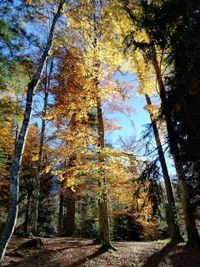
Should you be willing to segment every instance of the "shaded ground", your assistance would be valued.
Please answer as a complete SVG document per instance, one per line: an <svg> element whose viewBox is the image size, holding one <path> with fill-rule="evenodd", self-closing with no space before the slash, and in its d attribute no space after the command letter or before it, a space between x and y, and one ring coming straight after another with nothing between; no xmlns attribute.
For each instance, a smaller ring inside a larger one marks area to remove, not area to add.
<svg viewBox="0 0 200 267"><path fill-rule="evenodd" d="M200 267L200 250L194 250L187 248L182 245L177 246L155 242L114 242L114 246L119 250L115 252L105 252L101 250L99 245L93 245L92 240L80 238L59 238L43 239L44 245L40 249L32 248L18 248L20 244L28 240L27 238L13 238L7 250L3 266L12 267L10 266L29 267L74 267L78 266L91 267L116 267L120 266L125 267Z"/></svg>

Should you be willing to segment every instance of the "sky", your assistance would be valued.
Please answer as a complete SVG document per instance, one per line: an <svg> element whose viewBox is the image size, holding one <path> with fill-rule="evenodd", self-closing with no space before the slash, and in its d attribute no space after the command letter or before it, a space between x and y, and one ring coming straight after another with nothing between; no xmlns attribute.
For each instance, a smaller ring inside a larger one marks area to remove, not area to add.
<svg viewBox="0 0 200 267"><path fill-rule="evenodd" d="M116 120L117 124L122 128L120 130L116 130L111 133L112 132L106 132L106 139L108 139L112 143L114 147L118 148L119 144L118 140L121 135L124 138L129 138L127 137L133 136L137 139L136 140L140 139L142 132L144 129L146 124L150 123L150 118L148 112L143 108L146 104L146 100L145 100L144 96L140 96L137 94L136 81L136 76L130 73L125 74L127 75L122 75L118 72L115 76L116 79L123 83L130 83L132 88L132 95L131 95L129 100L128 101L128 105L132 110L132 111L129 116L119 112L116 112L112 114L106 114L107 118Z"/></svg>
<svg viewBox="0 0 200 267"><path fill-rule="evenodd" d="M106 137L111 139L114 146L118 146L117 141L121 135L124 138L132 136L136 136L135 137L137 141L141 136L143 131L146 124L150 123L150 119L148 113L144 109L145 103L146 105L144 97L138 97L132 97L131 99L133 111L131 115L129 117L123 114L116 114L112 116L117 119L117 122L121 128L120 130L117 130L111 133L107 133Z"/></svg>
<svg viewBox="0 0 200 267"><path fill-rule="evenodd" d="M123 82L130 82L132 85L133 94L130 98L129 103L133 109L133 112L131 112L130 116L127 116L118 112L119 113L110 114L106 116L112 119L112 118L117 120L117 124L122 128L120 130L116 130L112 132L106 132L105 135L106 140L113 145L114 148L120 148L120 144L119 139L120 135L124 139L129 138L133 136L137 142L141 137L146 125L151 123L150 118L148 111L144 108L146 105L146 100L144 96L137 94L136 81L136 77L129 73L125 76L120 76L119 72L116 77ZM170 175L175 175L175 171L172 160L170 158L168 153L165 153L166 160L168 168ZM137 151L136 155L142 159L146 159L143 157L144 151L141 147L141 150ZM153 141L156 147L154 140ZM152 99L153 101L153 96Z"/></svg>

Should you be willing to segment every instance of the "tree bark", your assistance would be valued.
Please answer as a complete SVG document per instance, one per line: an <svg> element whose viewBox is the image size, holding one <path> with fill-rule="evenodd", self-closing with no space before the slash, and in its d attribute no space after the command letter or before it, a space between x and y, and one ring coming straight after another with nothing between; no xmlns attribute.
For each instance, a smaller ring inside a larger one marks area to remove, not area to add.
<svg viewBox="0 0 200 267"><path fill-rule="evenodd" d="M99 193L98 199L99 219L99 233L100 241L102 242L102 246L104 249L108 249L113 248L111 244L110 237L109 222L108 213L108 209L107 205L108 205L106 180L105 177L104 169L100 167L99 175L100 175L98 182L100 192ZM98 146L100 150L104 148L104 127L103 116L101 106L101 100L99 96L97 98L97 117L98 123L97 121L98 133ZM99 161L100 165L104 164L104 160L101 155L101 150L99 153Z"/></svg>
<svg viewBox="0 0 200 267"><path fill-rule="evenodd" d="M64 208L63 201L64 200L63 197L63 193L60 189L60 195L59 210L59 217L58 228L58 232L59 236L62 236L63 234L63 212Z"/></svg>
<svg viewBox="0 0 200 267"><path fill-rule="evenodd" d="M64 220L63 224L64 232L65 236L70 237L74 235L75 227L75 193L70 189L72 188L68 188L67 191L66 203L66 207L67 211L66 212L66 216L64 216Z"/></svg>
<svg viewBox="0 0 200 267"><path fill-rule="evenodd" d="M176 243L178 243L183 242L183 238L181 236L178 224L178 222L175 204L172 188L170 179L166 162L162 146L158 129L156 121L153 117L152 113L149 111L151 121L155 139L159 157L159 159L161 166L163 174L163 176L165 184L167 198L168 204L168 211L169 211L167 220L168 224L169 231L171 239L171 242ZM146 101L148 106L152 105L150 97L146 94L145 95Z"/></svg>
<svg viewBox="0 0 200 267"><path fill-rule="evenodd" d="M43 53L36 72L28 86L25 111L21 129L19 135L17 142L12 164L11 166L10 179L10 190L9 209L6 224L0 239L0 267L2 264L6 249L15 227L18 213L19 185L19 173L21 164L22 156L24 148L32 111L33 101L33 96L36 89L40 81L46 61L50 50L52 45L53 36L55 27L58 20L61 15L61 11L64 4L66 0L61 0L59 3L58 9L53 19L51 27L44 52Z"/></svg>
<svg viewBox="0 0 200 267"><path fill-rule="evenodd" d="M30 206L31 194L32 196L32 191L30 192L28 192L27 199L26 208L25 215L24 226L23 224L24 229L24 233L25 235L28 231L29 219Z"/></svg>
<svg viewBox="0 0 200 267"><path fill-rule="evenodd" d="M104 125L102 109L101 105L100 88L99 74L100 62L97 47L98 49L98 41L101 37L101 26L98 30L98 22L97 13L102 13L97 10L102 8L102 1L93 1L93 13L94 27L95 37L93 42L94 56L94 85L96 90L97 98L96 96L97 119L98 142L99 154L99 162L100 166L99 171L98 185L99 187L98 206L99 228L99 236L98 238L101 243L102 241L102 248L106 250L115 248L111 245L110 236L109 222L108 213L108 206L107 189L105 173L103 165L104 165L104 159L102 158L101 151L104 147Z"/></svg>
<svg viewBox="0 0 200 267"><path fill-rule="evenodd" d="M53 61L51 61L50 65L49 76L46 68L46 71L44 97L43 111L42 114L42 124L40 136L39 153L38 163L37 170L35 177L34 190L33 204L32 229L33 234L36 235L38 234L38 218L39 208L40 188L40 173L42 166L43 154L43 150L45 134L46 121L45 117L47 113L48 97L49 93L50 81L50 77L52 72L53 66ZM45 65L48 66L48 64Z"/></svg>
<svg viewBox="0 0 200 267"><path fill-rule="evenodd" d="M178 145L176 139L176 134L174 130L173 122L171 116L170 111L167 105L167 100L164 83L163 83L161 71L158 62L155 47L153 43L150 38L151 44L152 42L151 49L151 53L152 63L154 67L156 74L157 79L160 93L160 96L162 104L167 128L169 143L172 155L174 160L175 166L176 171L178 179L180 195L184 216L186 227L187 234L188 238L188 243L187 241L188 246L195 248L200 247L200 239L196 225L195 218L194 210L191 204L188 192L187 184L181 157L179 151Z"/></svg>
<svg viewBox="0 0 200 267"><path fill-rule="evenodd" d="M86 197L82 197L82 201L83 199L80 209L81 218L80 225L81 229L85 232L86 226L87 210L87 200L88 202L87 195Z"/></svg>

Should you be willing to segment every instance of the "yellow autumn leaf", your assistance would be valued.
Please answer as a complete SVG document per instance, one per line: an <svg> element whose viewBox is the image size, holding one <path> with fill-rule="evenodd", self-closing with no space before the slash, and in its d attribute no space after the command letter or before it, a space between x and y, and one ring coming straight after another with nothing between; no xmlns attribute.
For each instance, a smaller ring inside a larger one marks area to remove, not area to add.
<svg viewBox="0 0 200 267"><path fill-rule="evenodd" d="M34 161L37 161L38 159L38 155L36 155L32 157L33 162Z"/></svg>
<svg viewBox="0 0 200 267"><path fill-rule="evenodd" d="M26 0L26 4L28 5L32 5L32 3L33 5L32 0Z"/></svg>

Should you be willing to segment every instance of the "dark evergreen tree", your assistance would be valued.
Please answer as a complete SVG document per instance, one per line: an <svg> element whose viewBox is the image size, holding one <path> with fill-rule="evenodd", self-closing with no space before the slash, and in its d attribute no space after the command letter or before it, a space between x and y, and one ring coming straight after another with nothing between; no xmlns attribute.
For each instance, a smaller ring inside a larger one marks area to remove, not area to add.
<svg viewBox="0 0 200 267"><path fill-rule="evenodd" d="M178 0L174 1L154 1L140 0L139 4L142 11L138 17L127 4L134 3L131 1L124 1L124 8L131 18L135 26L145 31L149 40L148 42L138 42L134 40L134 31L126 39L127 45L142 50L146 60L151 60L153 66L156 74L161 102L162 114L166 122L169 145L174 161L179 183L180 196L183 208L188 238L188 245L195 247L200 247L200 240L196 226L194 214L194 208L190 199L189 184L193 183L191 178L188 180L188 171L191 171L191 166L195 165L199 160L199 121L198 117L199 112L197 109L199 101L199 81L197 72L199 64L199 3L196 1L182 1ZM157 54L156 47L165 52L164 60L170 67L171 72L164 75L161 70ZM194 196L197 196L197 192L193 192Z"/></svg>

